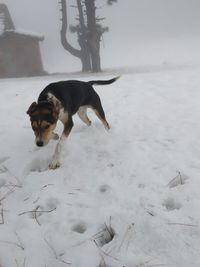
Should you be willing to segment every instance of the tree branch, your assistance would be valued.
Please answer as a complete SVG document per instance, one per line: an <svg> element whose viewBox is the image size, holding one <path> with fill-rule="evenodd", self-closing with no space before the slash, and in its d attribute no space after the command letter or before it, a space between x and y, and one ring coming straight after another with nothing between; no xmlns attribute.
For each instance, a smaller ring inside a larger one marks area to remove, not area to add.
<svg viewBox="0 0 200 267"><path fill-rule="evenodd" d="M81 51L71 46L67 40L67 36L66 38L68 25L67 20L67 11L66 0L61 0L61 4L62 20L61 18L62 24L61 30L60 32L61 42L64 48L65 49L70 53L75 56L79 58L81 57Z"/></svg>

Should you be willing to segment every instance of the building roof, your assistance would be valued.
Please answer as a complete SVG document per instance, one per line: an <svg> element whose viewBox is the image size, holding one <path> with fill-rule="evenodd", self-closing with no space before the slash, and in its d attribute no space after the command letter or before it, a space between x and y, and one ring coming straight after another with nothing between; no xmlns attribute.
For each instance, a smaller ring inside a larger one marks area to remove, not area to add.
<svg viewBox="0 0 200 267"><path fill-rule="evenodd" d="M44 36L37 33L24 31L25 30L16 30L10 14L8 9L6 5L4 4L0 4L0 38L4 38L12 36L18 36L35 39L39 41L43 41L44 40Z"/></svg>
<svg viewBox="0 0 200 267"><path fill-rule="evenodd" d="M6 30L10 29L14 30L15 28L14 24L9 11L6 5L2 3L0 3L0 20L1 28L2 30Z"/></svg>
<svg viewBox="0 0 200 267"><path fill-rule="evenodd" d="M29 38L35 39L39 41L43 41L44 40L44 36L33 32L29 32L22 30L5 30L0 36L0 38L4 38L12 36L19 36Z"/></svg>

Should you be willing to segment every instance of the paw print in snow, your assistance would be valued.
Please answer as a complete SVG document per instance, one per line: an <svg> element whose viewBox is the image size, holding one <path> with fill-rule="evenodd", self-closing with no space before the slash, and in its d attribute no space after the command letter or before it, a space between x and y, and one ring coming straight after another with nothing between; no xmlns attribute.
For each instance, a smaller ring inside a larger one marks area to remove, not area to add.
<svg viewBox="0 0 200 267"><path fill-rule="evenodd" d="M175 210L179 210L182 206L178 201L171 197L168 198L164 201L162 205L169 211Z"/></svg>

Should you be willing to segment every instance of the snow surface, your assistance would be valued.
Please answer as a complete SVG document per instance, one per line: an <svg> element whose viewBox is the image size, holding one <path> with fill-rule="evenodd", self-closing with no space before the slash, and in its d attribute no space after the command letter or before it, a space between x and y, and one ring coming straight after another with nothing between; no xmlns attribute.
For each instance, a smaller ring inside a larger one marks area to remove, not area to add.
<svg viewBox="0 0 200 267"><path fill-rule="evenodd" d="M41 149L36 148L32 131L26 111L31 103L35 100L44 86L53 81L71 78L63 76L56 76L0 80L1 93L0 104L0 148L0 266L5 267L60 267L65 266L86 267L146 267L155 266L178 267L200 266L200 190L200 81L199 68L158 72L125 74L114 84L96 88L101 98L109 122L112 128L108 133L92 112L88 114L93 123L91 127L87 127L75 115L74 119L75 125L67 141L62 158L62 166L55 170L49 170L48 166L56 144L53 140L49 145ZM107 79L113 76L104 74L100 76L79 76L78 79L89 80L97 78ZM59 122L58 133L62 132L62 126Z"/></svg>

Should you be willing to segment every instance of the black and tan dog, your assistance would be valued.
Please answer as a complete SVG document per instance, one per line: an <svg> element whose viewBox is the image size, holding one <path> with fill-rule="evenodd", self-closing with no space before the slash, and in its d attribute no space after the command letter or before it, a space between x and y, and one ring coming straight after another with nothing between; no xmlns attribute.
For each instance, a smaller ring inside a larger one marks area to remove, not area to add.
<svg viewBox="0 0 200 267"><path fill-rule="evenodd" d="M50 139L59 140L56 147L52 160L49 166L52 170L60 166L60 156L64 143L70 132L73 126L72 116L77 113L81 120L89 126L91 122L88 117L86 112L88 107L94 110L95 113L101 121L106 129L108 130L110 127L106 119L104 111L99 97L92 86L95 85L103 85L110 84L116 81L120 77L116 77L112 79L103 81L90 81L86 82L74 80L56 82L48 85L40 94L38 98L38 102L33 102L26 113L30 116L32 128L36 137L35 141L37 146L41 147L47 144ZM63 132L60 138L57 134L53 132L59 119L62 122L64 126Z"/></svg>

